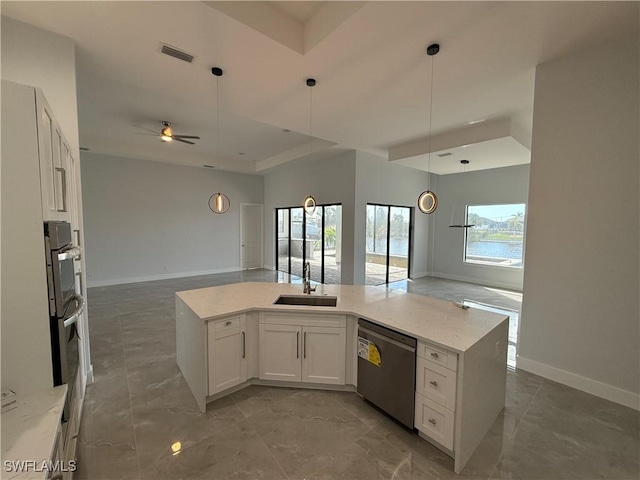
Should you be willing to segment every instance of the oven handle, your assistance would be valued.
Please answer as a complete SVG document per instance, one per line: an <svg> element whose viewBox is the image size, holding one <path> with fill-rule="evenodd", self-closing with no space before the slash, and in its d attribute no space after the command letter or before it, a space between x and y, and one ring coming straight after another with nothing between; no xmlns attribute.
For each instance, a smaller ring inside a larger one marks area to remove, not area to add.
<svg viewBox="0 0 640 480"><path fill-rule="evenodd" d="M78 247L72 247L62 252L57 254L58 261L61 261L71 259L79 258L81 254L81 249Z"/></svg>
<svg viewBox="0 0 640 480"><path fill-rule="evenodd" d="M86 304L85 299L80 295L75 295L74 298L77 301L78 305L72 314L64 320L63 324L65 328L66 328L77 322L78 318L83 312L85 308Z"/></svg>

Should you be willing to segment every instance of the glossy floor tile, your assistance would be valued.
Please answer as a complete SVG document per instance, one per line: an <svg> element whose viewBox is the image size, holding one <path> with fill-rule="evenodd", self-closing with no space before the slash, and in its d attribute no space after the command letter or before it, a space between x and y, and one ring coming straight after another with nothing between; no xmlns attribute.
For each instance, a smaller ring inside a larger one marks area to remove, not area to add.
<svg viewBox="0 0 640 480"><path fill-rule="evenodd" d="M200 412L175 362L174 292L245 281L290 281L277 272L259 270L89 289L89 319L95 382L87 387L79 441L77 479L383 479L519 479L546 480L583 478L639 479L640 415L635 411L521 371L508 371L506 406L460 476L453 474L453 460L352 393L250 386L208 405L205 414ZM398 282L390 287L452 301L467 299L519 311L521 299L518 293L453 281L430 278Z"/></svg>

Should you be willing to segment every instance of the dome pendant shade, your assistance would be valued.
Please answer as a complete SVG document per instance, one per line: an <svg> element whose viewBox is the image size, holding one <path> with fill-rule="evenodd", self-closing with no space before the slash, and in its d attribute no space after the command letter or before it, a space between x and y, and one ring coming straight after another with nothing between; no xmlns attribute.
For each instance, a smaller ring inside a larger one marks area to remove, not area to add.
<svg viewBox="0 0 640 480"><path fill-rule="evenodd" d="M417 204L420 211L425 214L430 214L434 212L437 208L438 204L438 200L437 196L433 191L427 190L420 194Z"/></svg>
<svg viewBox="0 0 640 480"><path fill-rule="evenodd" d="M216 214L224 214L229 210L230 206L230 200L225 194L221 193L214 193L209 199L209 208Z"/></svg>

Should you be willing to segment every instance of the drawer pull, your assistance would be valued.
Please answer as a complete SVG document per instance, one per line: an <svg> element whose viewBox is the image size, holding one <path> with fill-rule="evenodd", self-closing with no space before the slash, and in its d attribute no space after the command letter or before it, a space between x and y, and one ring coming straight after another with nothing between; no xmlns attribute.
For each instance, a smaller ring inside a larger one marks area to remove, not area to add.
<svg viewBox="0 0 640 480"><path fill-rule="evenodd" d="M228 326L232 324L232 322L230 321L226 321L225 324L225 326Z"/></svg>
<svg viewBox="0 0 640 480"><path fill-rule="evenodd" d="M434 425L436 425L436 420L432 418L428 420L428 422Z"/></svg>
<svg viewBox="0 0 640 480"><path fill-rule="evenodd" d="M434 386L435 387L439 386L438 385L437 381L430 381L430 384Z"/></svg>
<svg viewBox="0 0 640 480"><path fill-rule="evenodd" d="M437 352L432 352L430 355L435 358L439 358L439 356Z"/></svg>

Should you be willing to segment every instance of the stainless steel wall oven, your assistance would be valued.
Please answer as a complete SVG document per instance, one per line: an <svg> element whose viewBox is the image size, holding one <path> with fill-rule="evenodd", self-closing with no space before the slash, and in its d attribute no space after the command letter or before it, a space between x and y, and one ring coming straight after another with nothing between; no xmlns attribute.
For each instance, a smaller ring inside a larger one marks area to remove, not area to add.
<svg viewBox="0 0 640 480"><path fill-rule="evenodd" d="M71 227L69 223L57 221L49 221L44 223L44 234L46 254L48 287L53 375L53 385L68 384L68 390L67 399L63 416L63 421L69 420L69 403L74 394L75 382L80 361L79 354L77 322L85 308L84 298L76 292L76 276L74 263L80 256L81 250L72 244L71 235Z"/></svg>

